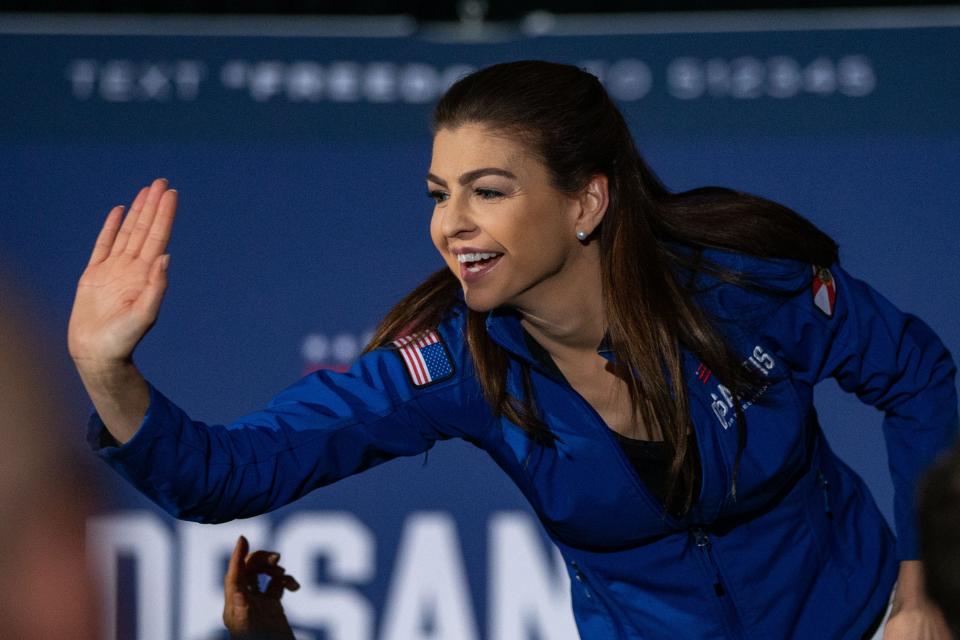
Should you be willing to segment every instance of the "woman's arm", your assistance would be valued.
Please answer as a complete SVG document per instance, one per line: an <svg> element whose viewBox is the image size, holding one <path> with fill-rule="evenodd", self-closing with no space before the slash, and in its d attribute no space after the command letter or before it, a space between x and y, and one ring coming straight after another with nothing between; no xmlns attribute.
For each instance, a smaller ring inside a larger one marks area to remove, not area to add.
<svg viewBox="0 0 960 640"><path fill-rule="evenodd" d="M894 489L894 514L897 533L897 558L901 560L919 560L915 497L916 486L920 476L939 454L955 441L958 431L957 389L955 384L956 366L952 356L942 341L924 321L912 314L902 311L865 282L852 276L837 262L829 267L832 293L815 287L821 298L816 298L811 288L787 301L772 317L768 326L780 352L790 365L793 377L813 384L832 376L842 389L884 412L882 424Z"/></svg>
<svg viewBox="0 0 960 640"><path fill-rule="evenodd" d="M139 193L122 225L122 207L115 207L107 217L79 285L69 325L69 350L96 410L90 421L89 442L98 454L152 500L176 517L207 522L219 522L273 510L313 489L392 458L425 452L437 440L461 435L475 441L486 414L479 395L467 393L460 387L466 365L456 359L466 357L460 325L437 329L440 342L429 347L432 366L445 359L429 384L414 385L406 372L404 356L394 349L379 349L363 356L349 372L343 374L321 371L306 376L274 398L266 408L226 425L209 425L195 421L146 381L132 362L133 350L156 320L166 285L166 250L178 197L160 178Z"/></svg>
<svg viewBox="0 0 960 640"><path fill-rule="evenodd" d="M808 290L783 304L772 320L779 348L790 363L793 375L813 385L829 376L835 378L841 388L884 412L883 429L895 492L894 512L900 568L890 616L884 631L884 640L913 639L946 640L950 635L938 610L929 601L924 593L922 564L919 559L915 495L918 479L939 453L955 441L958 431L957 393L955 384L956 364L944 344L926 323L910 313L903 312L867 283L853 277L835 261L821 280L812 282Z"/></svg>
<svg viewBox="0 0 960 640"><path fill-rule="evenodd" d="M98 455L158 505L176 518L205 522L220 522L259 514L281 507L310 491L399 456L413 456L430 449L437 440L459 437L477 442L491 422L480 395L468 392L471 375L454 358L466 348L455 343L448 347L454 374L426 387L415 387L407 377L403 358L395 349L381 348L365 354L345 373L320 370L304 377L273 398L266 406L223 426L195 421L148 382L149 406L133 437L121 446L110 446L102 418L92 415L87 439ZM455 326L441 325L438 334L445 343L458 331Z"/></svg>
<svg viewBox="0 0 960 640"><path fill-rule="evenodd" d="M166 274L169 256L164 254L169 239L177 203L177 191L167 189L167 180L159 179L139 192L121 225L123 207L119 206L110 211L101 230L87 266L79 281L68 327L68 348L91 400L116 441L125 443L134 435L148 408L149 398L147 383L134 365L132 357L135 347L155 322L167 283Z"/></svg>

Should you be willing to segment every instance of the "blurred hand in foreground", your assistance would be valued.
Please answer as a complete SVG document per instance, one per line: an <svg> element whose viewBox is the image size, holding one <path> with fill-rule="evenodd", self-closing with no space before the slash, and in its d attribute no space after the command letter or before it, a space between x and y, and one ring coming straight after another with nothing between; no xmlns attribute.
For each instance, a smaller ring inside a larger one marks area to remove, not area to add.
<svg viewBox="0 0 960 640"><path fill-rule="evenodd" d="M232 553L224 580L225 595L223 621L232 638L247 640L294 640L294 635L284 613L281 600L285 588L294 591L300 588L294 577L285 574L285 570L278 563L280 557L278 553L261 550L249 553L249 544L244 536L240 536ZM270 577L265 589L261 590L259 577L262 573Z"/></svg>

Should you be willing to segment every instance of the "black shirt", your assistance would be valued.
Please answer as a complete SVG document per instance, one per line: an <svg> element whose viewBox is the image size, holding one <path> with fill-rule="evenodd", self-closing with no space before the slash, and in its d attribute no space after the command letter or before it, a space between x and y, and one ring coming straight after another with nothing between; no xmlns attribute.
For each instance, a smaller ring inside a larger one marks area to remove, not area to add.
<svg viewBox="0 0 960 640"><path fill-rule="evenodd" d="M672 449L667 442L637 439L625 436L611 429L612 433L642 481L661 504L665 504L666 492L666 484L673 453ZM529 333L524 330L524 339L528 348L535 359L558 380L567 381L549 354ZM694 487L700 487L700 467L697 447L692 435L688 434L688 446L695 459Z"/></svg>

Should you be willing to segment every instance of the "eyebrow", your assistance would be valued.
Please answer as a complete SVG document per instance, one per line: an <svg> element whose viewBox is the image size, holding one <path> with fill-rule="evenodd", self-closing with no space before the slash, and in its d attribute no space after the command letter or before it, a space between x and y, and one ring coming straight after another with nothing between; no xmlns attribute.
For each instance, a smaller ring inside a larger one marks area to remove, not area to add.
<svg viewBox="0 0 960 640"><path fill-rule="evenodd" d="M515 175L509 171L502 169L491 167L486 167L466 172L459 177L458 181L461 186L465 185L485 175L497 175L516 180ZM427 180L434 182L444 187L448 186L446 182L434 174L428 172L427 176Z"/></svg>

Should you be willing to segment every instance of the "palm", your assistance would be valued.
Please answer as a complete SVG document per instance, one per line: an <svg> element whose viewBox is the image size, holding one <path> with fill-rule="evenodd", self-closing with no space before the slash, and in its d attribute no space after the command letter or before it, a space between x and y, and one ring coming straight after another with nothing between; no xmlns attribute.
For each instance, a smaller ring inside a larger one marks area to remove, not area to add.
<svg viewBox="0 0 960 640"><path fill-rule="evenodd" d="M176 191L166 190L166 180L159 179L139 192L121 226L122 207L115 207L109 214L100 233L86 269L80 278L68 329L68 342L71 355L76 359L106 362L129 359L136 345L156 320L166 283L161 258L169 240L177 199Z"/></svg>
<svg viewBox="0 0 960 640"><path fill-rule="evenodd" d="M272 633L284 633L290 629L289 625L280 600L276 597L272 597L258 592L244 593L246 609L246 627L244 631L251 633L265 634Z"/></svg>

